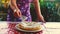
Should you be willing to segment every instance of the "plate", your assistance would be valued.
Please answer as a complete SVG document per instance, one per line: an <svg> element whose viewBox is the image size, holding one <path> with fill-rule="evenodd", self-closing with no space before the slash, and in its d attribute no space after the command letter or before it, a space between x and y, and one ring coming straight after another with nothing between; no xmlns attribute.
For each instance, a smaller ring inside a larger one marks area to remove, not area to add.
<svg viewBox="0 0 60 34"><path fill-rule="evenodd" d="M24 32L38 32L42 30L43 30L43 26L41 25L42 28L39 30L31 31L20 29L18 26L20 25L18 24L15 26L17 30Z"/></svg>

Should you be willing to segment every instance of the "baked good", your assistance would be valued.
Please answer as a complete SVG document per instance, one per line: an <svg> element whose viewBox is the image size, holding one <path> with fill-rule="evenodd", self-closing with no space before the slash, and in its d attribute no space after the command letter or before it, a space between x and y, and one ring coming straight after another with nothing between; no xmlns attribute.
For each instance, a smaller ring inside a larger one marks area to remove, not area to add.
<svg viewBox="0 0 60 34"><path fill-rule="evenodd" d="M40 23L32 22L28 22L30 23L26 22L24 23L20 23L19 26L20 29L31 31L40 30L41 28Z"/></svg>

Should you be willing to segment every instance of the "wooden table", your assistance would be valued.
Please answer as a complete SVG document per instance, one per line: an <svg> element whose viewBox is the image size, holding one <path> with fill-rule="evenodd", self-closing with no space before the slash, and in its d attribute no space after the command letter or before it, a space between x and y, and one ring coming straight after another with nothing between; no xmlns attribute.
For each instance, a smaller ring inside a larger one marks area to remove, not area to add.
<svg viewBox="0 0 60 34"><path fill-rule="evenodd" d="M19 23L20 22L0 22L0 34L30 34L30 33L22 32L15 29L15 25ZM42 34L43 31L38 32L34 33L35 34ZM31 33L31 34L32 34L33 33Z"/></svg>

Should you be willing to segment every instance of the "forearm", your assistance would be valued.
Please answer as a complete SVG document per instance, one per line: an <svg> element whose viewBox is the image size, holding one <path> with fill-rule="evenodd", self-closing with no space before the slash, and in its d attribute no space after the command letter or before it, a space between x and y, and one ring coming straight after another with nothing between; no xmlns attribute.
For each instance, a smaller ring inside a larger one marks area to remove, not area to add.
<svg viewBox="0 0 60 34"><path fill-rule="evenodd" d="M34 6L36 10L37 16L42 16L39 3L38 1L40 0L37 0L33 2Z"/></svg>
<svg viewBox="0 0 60 34"><path fill-rule="evenodd" d="M18 9L16 2L16 0L11 0L10 6L12 10L17 9Z"/></svg>
<svg viewBox="0 0 60 34"><path fill-rule="evenodd" d="M36 0L32 3L34 3L34 8L35 6L37 16L39 20L44 21L44 19L41 13L39 2L39 0Z"/></svg>

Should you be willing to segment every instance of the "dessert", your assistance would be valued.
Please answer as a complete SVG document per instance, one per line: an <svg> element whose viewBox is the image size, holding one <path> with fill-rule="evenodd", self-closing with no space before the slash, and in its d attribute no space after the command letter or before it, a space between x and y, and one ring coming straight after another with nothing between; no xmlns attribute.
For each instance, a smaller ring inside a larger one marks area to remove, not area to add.
<svg viewBox="0 0 60 34"><path fill-rule="evenodd" d="M27 22L23 23L20 23L18 27L21 29L31 31L40 30L41 28L41 27L40 23L32 22L29 23Z"/></svg>

